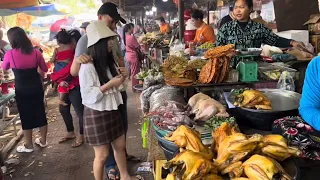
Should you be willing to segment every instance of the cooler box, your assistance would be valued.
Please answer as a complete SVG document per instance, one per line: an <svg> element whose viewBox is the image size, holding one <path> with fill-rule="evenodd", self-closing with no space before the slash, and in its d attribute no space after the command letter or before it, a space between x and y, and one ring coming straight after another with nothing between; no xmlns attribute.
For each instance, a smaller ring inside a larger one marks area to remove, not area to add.
<svg viewBox="0 0 320 180"><path fill-rule="evenodd" d="M190 42L194 40L196 34L196 30L185 30L184 35L184 40L185 44L189 44L187 43Z"/></svg>

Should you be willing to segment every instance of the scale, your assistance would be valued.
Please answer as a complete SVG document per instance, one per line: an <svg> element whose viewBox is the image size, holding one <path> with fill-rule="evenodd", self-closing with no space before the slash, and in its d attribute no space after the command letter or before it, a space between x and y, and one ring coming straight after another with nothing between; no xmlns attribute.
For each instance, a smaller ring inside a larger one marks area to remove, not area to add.
<svg viewBox="0 0 320 180"><path fill-rule="evenodd" d="M239 71L239 80L242 82L253 82L258 81L258 64L256 61L261 57L258 55L237 55L233 60L233 64L237 63L236 69Z"/></svg>

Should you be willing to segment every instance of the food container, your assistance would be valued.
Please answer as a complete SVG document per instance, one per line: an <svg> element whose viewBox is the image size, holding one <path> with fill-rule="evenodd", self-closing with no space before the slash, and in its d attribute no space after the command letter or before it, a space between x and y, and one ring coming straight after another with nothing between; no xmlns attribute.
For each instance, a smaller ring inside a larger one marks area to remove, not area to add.
<svg viewBox="0 0 320 180"><path fill-rule="evenodd" d="M242 55L254 55L259 56L261 54L262 50L261 48L246 48L242 49L238 49L236 50L237 54Z"/></svg>
<svg viewBox="0 0 320 180"><path fill-rule="evenodd" d="M258 67L259 77L266 80L279 80L281 73L285 71L288 71L291 77L295 79L296 79L297 75L296 77L297 70L290 68L282 66L274 65L271 65L263 67Z"/></svg>
<svg viewBox="0 0 320 180"><path fill-rule="evenodd" d="M272 110L260 110L252 109L237 107L229 109L230 114L236 118L239 125L244 125L253 128L261 130L265 130L269 131L272 129L272 125L275 120L281 118L288 116L294 116L299 115L298 109L299 107L299 103L301 98L301 94L294 92L285 90L273 89L260 89L270 100L272 104ZM228 103L234 104L236 98L231 94L229 94L227 99Z"/></svg>

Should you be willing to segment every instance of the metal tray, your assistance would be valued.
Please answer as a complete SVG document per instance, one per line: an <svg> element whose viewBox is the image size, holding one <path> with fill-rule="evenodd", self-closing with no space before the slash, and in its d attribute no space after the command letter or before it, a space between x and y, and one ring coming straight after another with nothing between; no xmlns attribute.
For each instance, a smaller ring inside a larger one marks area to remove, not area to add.
<svg viewBox="0 0 320 180"><path fill-rule="evenodd" d="M294 92L285 90L275 89L259 89L259 91L263 92L270 100L272 104L272 110L261 110L245 108L240 108L248 111L255 112L267 113L274 112L278 112L294 110L299 108L299 103L301 98L301 94ZM233 104L236 100L236 96L233 94L231 92L227 100Z"/></svg>

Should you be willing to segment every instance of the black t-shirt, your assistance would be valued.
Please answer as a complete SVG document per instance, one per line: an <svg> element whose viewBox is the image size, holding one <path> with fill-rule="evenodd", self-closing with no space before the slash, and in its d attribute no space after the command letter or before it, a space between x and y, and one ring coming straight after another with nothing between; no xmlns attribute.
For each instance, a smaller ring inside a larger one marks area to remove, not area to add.
<svg viewBox="0 0 320 180"><path fill-rule="evenodd" d="M222 18L218 27L219 30L224 24L233 20L230 15L228 15Z"/></svg>

